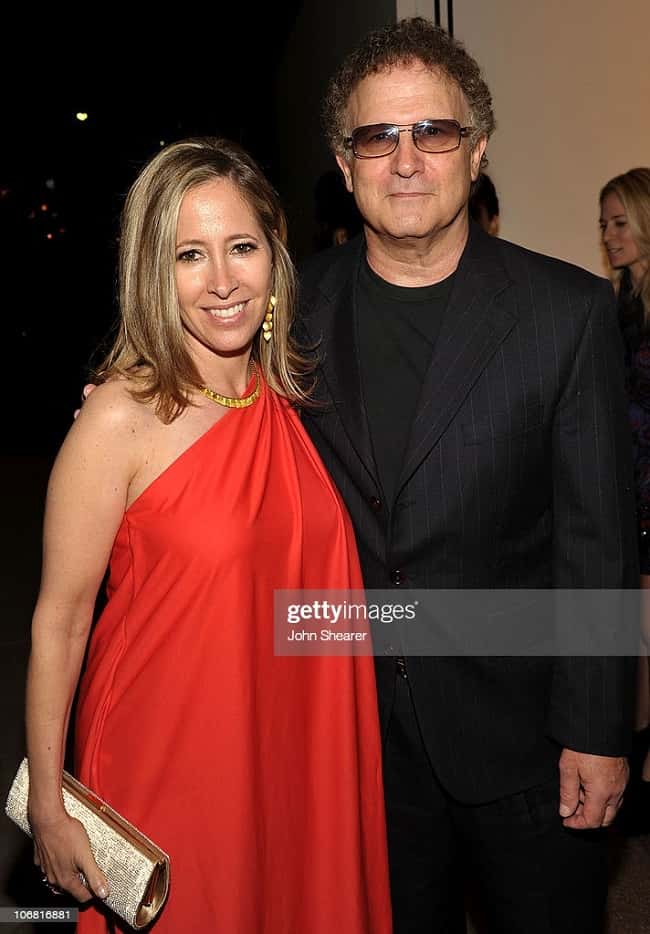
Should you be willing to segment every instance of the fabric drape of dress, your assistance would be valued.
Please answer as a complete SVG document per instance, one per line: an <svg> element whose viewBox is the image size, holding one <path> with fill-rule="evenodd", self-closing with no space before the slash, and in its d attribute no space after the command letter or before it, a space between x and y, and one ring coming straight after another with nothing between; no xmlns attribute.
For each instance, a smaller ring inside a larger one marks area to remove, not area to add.
<svg viewBox="0 0 650 934"><path fill-rule="evenodd" d="M198 931L231 934L389 934L391 929L379 735L373 664L371 657L282 657L274 655L273 594L275 588L360 588L362 583L351 524L334 487L292 408L264 385L261 398L249 408L231 410L172 463L127 510L115 541L110 564L109 601L93 633L79 700L76 734L77 776L171 855L171 895L152 929L158 934ZM93 907L80 913L79 932L93 934L111 930L112 917Z"/></svg>

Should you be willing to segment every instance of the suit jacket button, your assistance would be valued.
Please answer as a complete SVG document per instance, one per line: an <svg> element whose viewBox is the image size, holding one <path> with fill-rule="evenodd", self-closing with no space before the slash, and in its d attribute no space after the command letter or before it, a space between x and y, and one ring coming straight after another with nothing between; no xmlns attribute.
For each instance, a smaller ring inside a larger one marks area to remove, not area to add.
<svg viewBox="0 0 650 934"><path fill-rule="evenodd" d="M390 576L391 583L396 586L400 586L404 583L406 578L404 572L400 569L395 569L391 571Z"/></svg>
<svg viewBox="0 0 650 934"><path fill-rule="evenodd" d="M382 507L382 503L380 499L374 496L369 498L369 504L371 508L374 512L379 512Z"/></svg>
<svg viewBox="0 0 650 934"><path fill-rule="evenodd" d="M405 680L408 680L408 675L405 658L402 656L397 656L396 661L397 672L399 676Z"/></svg>

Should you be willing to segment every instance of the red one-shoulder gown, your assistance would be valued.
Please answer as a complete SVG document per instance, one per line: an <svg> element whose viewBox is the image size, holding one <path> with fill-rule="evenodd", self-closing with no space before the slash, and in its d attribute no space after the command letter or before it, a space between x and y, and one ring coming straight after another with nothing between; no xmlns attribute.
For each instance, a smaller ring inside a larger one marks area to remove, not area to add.
<svg viewBox="0 0 650 934"><path fill-rule="evenodd" d="M115 541L110 564L109 601L93 633L81 687L76 730L77 775L171 855L171 884L168 902L152 928L158 934L390 934L391 927L378 722L372 657L283 657L274 655L273 594L275 588L360 588L362 584L351 524L338 494L293 409L264 385L261 398L249 408L231 410L179 457L128 508ZM103 913L91 907L80 914L79 932L91 934L112 930Z"/></svg>

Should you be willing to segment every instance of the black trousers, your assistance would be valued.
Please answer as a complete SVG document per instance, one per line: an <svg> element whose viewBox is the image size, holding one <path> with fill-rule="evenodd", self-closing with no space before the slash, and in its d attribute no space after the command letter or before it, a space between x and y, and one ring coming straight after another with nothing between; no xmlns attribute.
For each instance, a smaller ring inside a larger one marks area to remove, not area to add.
<svg viewBox="0 0 650 934"><path fill-rule="evenodd" d="M480 931L498 934L597 934L603 930L607 885L607 830L577 832L565 829L558 814L559 779L483 805L464 805L451 798L439 784L423 745L407 681L398 675L394 706L390 718L384 757L384 774L394 926L394 934L465 934L465 898L468 886L477 903Z"/></svg>

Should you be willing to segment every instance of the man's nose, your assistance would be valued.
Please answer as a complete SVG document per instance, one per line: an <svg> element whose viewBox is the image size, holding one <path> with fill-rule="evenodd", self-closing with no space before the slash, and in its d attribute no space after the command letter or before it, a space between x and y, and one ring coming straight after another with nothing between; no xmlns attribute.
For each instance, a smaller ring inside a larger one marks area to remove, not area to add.
<svg viewBox="0 0 650 934"><path fill-rule="evenodd" d="M424 154L416 147L413 138L411 129L400 132L398 145L391 157L393 161L393 172L404 177L409 177L422 170L424 160L423 158Z"/></svg>

